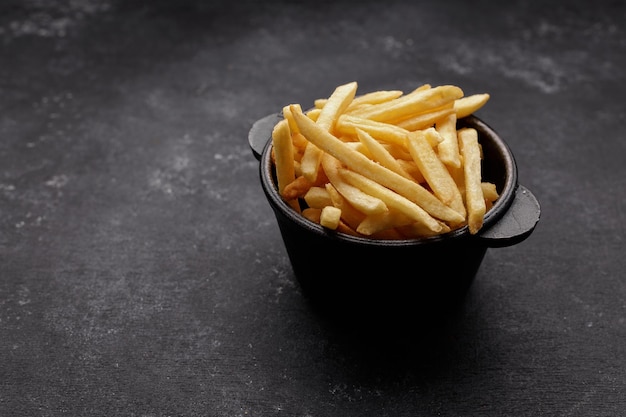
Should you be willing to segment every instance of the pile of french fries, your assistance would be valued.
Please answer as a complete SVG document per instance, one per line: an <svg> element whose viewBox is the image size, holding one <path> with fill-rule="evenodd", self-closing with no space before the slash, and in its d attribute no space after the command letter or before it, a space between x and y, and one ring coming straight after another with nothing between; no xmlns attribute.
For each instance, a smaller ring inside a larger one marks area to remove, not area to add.
<svg viewBox="0 0 626 417"><path fill-rule="evenodd" d="M481 229L485 214L499 196L494 184L482 181L481 166L482 153L476 129L470 128L457 128L457 120L473 113L488 101L489 93L465 96L459 87L452 85L435 86L423 85L406 94L399 90L381 90L357 96L357 82L351 82L337 87L328 98L316 100L312 109L304 112L300 104L289 104L282 109L283 119L276 124L272 133L272 158L275 168L278 191L283 199L297 212L328 229L356 236L378 239L413 239L443 234L467 225L470 233L475 234Z"/></svg>

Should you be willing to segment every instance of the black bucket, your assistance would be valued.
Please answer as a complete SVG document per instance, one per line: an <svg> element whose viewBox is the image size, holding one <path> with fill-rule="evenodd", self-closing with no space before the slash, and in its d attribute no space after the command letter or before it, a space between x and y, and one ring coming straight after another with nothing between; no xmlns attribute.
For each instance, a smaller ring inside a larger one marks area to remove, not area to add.
<svg viewBox="0 0 626 417"><path fill-rule="evenodd" d="M475 235L470 234L467 226L439 236L406 240L379 240L357 237L329 230L308 220L285 203L277 191L274 168L271 159L271 131L281 116L274 114L257 121L250 130L249 142L254 155L260 162L260 177L262 188L273 210L295 275L304 293L316 306L333 311L349 311L353 314L377 315L392 312L430 312L436 315L461 303L472 283L488 248L511 246L524 240L532 233L540 217L540 204L530 191L518 184L517 165L510 149L497 133L478 118L471 116L458 120L458 127L471 127L477 130L483 153L482 180L494 183L500 196L484 218L483 228Z"/></svg>

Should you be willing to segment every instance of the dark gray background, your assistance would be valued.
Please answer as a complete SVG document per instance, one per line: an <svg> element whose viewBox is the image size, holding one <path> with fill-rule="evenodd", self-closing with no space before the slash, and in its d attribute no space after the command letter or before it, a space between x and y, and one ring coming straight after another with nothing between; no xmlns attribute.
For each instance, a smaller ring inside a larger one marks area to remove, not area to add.
<svg viewBox="0 0 626 417"><path fill-rule="evenodd" d="M76 0L57 1L5 0L0 5L0 415L5 416L510 416L618 416L626 410L625 156L626 6L619 1L478 1L244 2ZM460 85L467 94L489 92L492 100L478 114L506 139L517 157L521 183L533 191L543 206L540 224L531 237L517 246L489 250L458 319L438 335L427 335L409 327L394 336L338 330L313 313L296 284L273 216L258 183L258 164L248 148L247 133L253 122L293 101L307 105L347 81L358 81L360 93L382 88L409 90L424 83Z"/></svg>

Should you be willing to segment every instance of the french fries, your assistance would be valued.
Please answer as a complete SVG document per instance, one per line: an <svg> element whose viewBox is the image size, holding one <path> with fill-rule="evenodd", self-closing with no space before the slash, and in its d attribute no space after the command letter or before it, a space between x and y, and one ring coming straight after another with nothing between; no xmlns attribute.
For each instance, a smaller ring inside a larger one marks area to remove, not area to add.
<svg viewBox="0 0 626 417"><path fill-rule="evenodd" d="M273 147L278 187L278 191L283 195L287 186L295 180L295 169L293 143L291 138L289 125L287 121L283 120L274 127L272 134ZM285 200L295 209L299 211L299 206L294 196Z"/></svg>
<svg viewBox="0 0 626 417"><path fill-rule="evenodd" d="M301 132L307 139L325 152L333 156L353 170L392 190L420 206L433 216L452 223L457 224L463 221L464 217L449 207L421 185L398 174L369 159L317 125L300 112L296 111L292 108L296 122Z"/></svg>
<svg viewBox="0 0 626 417"><path fill-rule="evenodd" d="M341 218L341 210L331 205L329 205L324 207L321 211L320 216L320 224L325 227L329 229L335 230L339 226Z"/></svg>
<svg viewBox="0 0 626 417"><path fill-rule="evenodd" d="M486 210L486 205L482 186L480 170L481 151L478 143L476 130L471 128L464 128L459 131L459 144L460 150L464 163L465 191L468 214L468 224L470 233L476 233L482 226L483 220Z"/></svg>
<svg viewBox="0 0 626 417"><path fill-rule="evenodd" d="M428 129L412 132L408 137L407 143L410 153L434 194L445 204L449 206L464 217L466 213L461 194L454 180L449 172L430 145L427 137L430 135L439 135L433 127Z"/></svg>
<svg viewBox="0 0 626 417"><path fill-rule="evenodd" d="M457 86L446 85L432 88L419 88L408 94L400 97L396 99L367 107L361 110L357 110L353 113L361 117L378 121L396 123L413 115L426 112L449 104L453 104L455 100L463 97L463 91Z"/></svg>
<svg viewBox="0 0 626 417"><path fill-rule="evenodd" d="M322 162L323 168L330 182L339 193L353 206L365 215L382 213L387 211L388 209L384 202L376 197L362 191L358 188L351 185L344 180L340 173L341 165L340 161L329 154L324 154Z"/></svg>
<svg viewBox="0 0 626 417"><path fill-rule="evenodd" d="M406 94L399 90L381 90L357 96L357 82L351 82L337 87L329 97L316 100L312 110L304 112L300 104L291 104L283 107L284 120L278 122L272 133L273 153L278 192L289 205L308 219L336 232L376 239L412 239L438 235L466 226L472 235L481 229L485 213L499 197L495 185L482 179L481 166L482 155L476 130L469 128L457 129L456 122L482 108L490 97L486 93L467 96L455 85L432 86L425 84Z"/></svg>
<svg viewBox="0 0 626 417"><path fill-rule="evenodd" d="M355 95L357 87L357 82L351 82L337 87L324 105L316 119L315 123L322 129L329 132L332 132L337 119L341 113L345 110L352 101ZM314 181L317 176L320 163L321 163L322 151L316 146L310 142L306 146L301 162L302 175L310 181ZM300 106L294 105L290 105L290 113L297 112L302 113ZM296 122L296 128L298 129Z"/></svg>

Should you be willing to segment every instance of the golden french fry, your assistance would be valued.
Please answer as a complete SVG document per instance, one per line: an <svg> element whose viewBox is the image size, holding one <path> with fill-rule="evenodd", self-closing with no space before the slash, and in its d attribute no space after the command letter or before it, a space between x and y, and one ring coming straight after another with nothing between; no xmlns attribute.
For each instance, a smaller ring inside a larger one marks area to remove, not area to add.
<svg viewBox="0 0 626 417"><path fill-rule="evenodd" d="M317 121L318 118L320 113L321 113L321 109L314 108L306 112L307 117L314 121Z"/></svg>
<svg viewBox="0 0 626 417"><path fill-rule="evenodd" d="M357 136L362 144L364 144L372 155L374 160L380 163L380 164L410 180L415 180L392 155L388 151L383 145L366 132L365 132L357 128Z"/></svg>
<svg viewBox="0 0 626 417"><path fill-rule="evenodd" d="M438 157L425 137L429 134L438 134L434 128L426 129L428 130L411 132L408 138L407 145L412 156L420 171L435 195L440 198L443 203L449 206L460 215L465 216L465 209L460 191L444 164Z"/></svg>
<svg viewBox="0 0 626 417"><path fill-rule="evenodd" d="M340 114L344 111L354 98L357 88L356 81L336 87L335 89L322 108L315 122L322 128L327 131L332 132L336 121ZM302 175L310 181L313 181L317 177L322 155L322 151L318 147L310 142L305 149L301 162ZM295 106L291 106L292 108L291 113L295 110L301 114L303 112Z"/></svg>
<svg viewBox="0 0 626 417"><path fill-rule="evenodd" d="M325 187L313 186L306 193L303 198L309 207L316 208L322 208L327 206L332 205L332 201L328 192Z"/></svg>
<svg viewBox="0 0 626 417"><path fill-rule="evenodd" d="M370 160L365 156L354 150L328 132L318 126L303 114L292 108L292 112L302 134L311 142L339 160L349 168L373 180L405 197L422 208L432 216L451 223L459 223L465 220L463 216L443 203L426 189L415 182L404 177Z"/></svg>
<svg viewBox="0 0 626 417"><path fill-rule="evenodd" d="M299 132L294 132L296 133L292 133L292 141L294 148L296 148L302 152L304 151L308 142L306 138Z"/></svg>
<svg viewBox="0 0 626 417"><path fill-rule="evenodd" d="M282 192L280 192L281 196L287 201L288 201L303 197L306 193L313 185L309 180L302 176L299 176L294 180L290 183L286 185Z"/></svg>
<svg viewBox="0 0 626 417"><path fill-rule="evenodd" d="M419 238L435 236L440 234L447 233L452 230L449 226L444 223L440 223L442 227L441 231L437 233L433 233L433 231L426 228L420 223L415 222L407 225L397 227L397 230L405 236L405 238Z"/></svg>
<svg viewBox="0 0 626 417"><path fill-rule="evenodd" d="M296 200L303 197L312 185L306 178L300 176L286 186L281 195L285 201L289 201Z"/></svg>
<svg viewBox="0 0 626 417"><path fill-rule="evenodd" d="M387 143L382 144L392 156L398 160L412 161L412 158L406 147L406 144L401 145L403 146Z"/></svg>
<svg viewBox="0 0 626 417"><path fill-rule="evenodd" d="M340 133L348 137L356 137L356 133L357 129L363 130L378 140L406 149L406 136L410 131L396 125L384 122L380 122L344 114L338 120L336 126L336 130ZM434 147L438 145L442 138L432 137L431 145ZM451 109L448 113L452 113Z"/></svg>
<svg viewBox="0 0 626 417"><path fill-rule="evenodd" d="M305 208L302 212L301 214L306 218L311 221L319 224L322 210L317 208Z"/></svg>
<svg viewBox="0 0 626 417"><path fill-rule="evenodd" d="M426 112L417 114L401 121L397 123L397 126L405 129L411 131L428 128L434 125L439 120L454 112L455 111L453 105L446 105L446 106Z"/></svg>
<svg viewBox="0 0 626 417"><path fill-rule="evenodd" d="M334 131L334 126L337 119L351 103L355 96L358 86L356 82L352 82L336 87L335 89L322 108L316 122L322 128L330 132Z"/></svg>
<svg viewBox="0 0 626 417"><path fill-rule="evenodd" d="M342 164L330 154L325 154L322 159L322 163L323 169L330 182L341 195L356 209L365 214L370 214L381 213L387 211L387 207L383 201L373 196L369 195L358 188L349 184L343 179L339 173Z"/></svg>
<svg viewBox="0 0 626 417"><path fill-rule="evenodd" d="M497 192L496 185L493 183L487 182L483 182L482 181L481 186L485 200L492 202L493 202L499 198L499 193Z"/></svg>
<svg viewBox="0 0 626 417"><path fill-rule="evenodd" d="M354 98L351 104L347 107L346 112L349 113L353 109L359 106L366 105L377 104L389 101L390 100L395 99L403 95L403 92L400 90L380 90L378 91L370 92Z"/></svg>
<svg viewBox="0 0 626 417"><path fill-rule="evenodd" d="M451 113L440 120L435 124L435 128L442 138L442 141L437 146L438 155L440 160L447 166L455 168L459 168L461 163L458 145L457 130L456 125L457 119L455 113Z"/></svg>
<svg viewBox="0 0 626 417"><path fill-rule="evenodd" d="M494 202L498 199L499 195L496 188L495 184L488 182L482 182L481 185L485 201L486 211L489 211L493 206Z"/></svg>
<svg viewBox="0 0 626 417"><path fill-rule="evenodd" d="M341 167L340 172L342 177L351 184L367 193L383 200L387 206L396 210L413 220L422 224L427 228L435 233L439 233L442 229L440 223L419 206L406 198L370 179L362 175L347 169Z"/></svg>
<svg viewBox="0 0 626 417"><path fill-rule="evenodd" d="M413 160L409 161L402 159L397 159L398 164L413 178L413 180L420 184L422 184L426 182L421 172Z"/></svg>
<svg viewBox="0 0 626 417"><path fill-rule="evenodd" d="M324 170L323 169L319 169L318 171L318 175L316 179L312 184L312 186L325 186L325 184L329 182L329 180Z"/></svg>
<svg viewBox="0 0 626 417"><path fill-rule="evenodd" d="M291 134L294 135L292 134L298 133L298 129L296 124L295 123L291 114L290 105L286 105L288 106L284 106L282 111L284 119L287 120ZM298 104L294 104L292 105L301 110L301 106Z"/></svg>
<svg viewBox="0 0 626 417"><path fill-rule="evenodd" d="M394 144L405 147L406 135L410 132L405 129L403 129L394 125L375 121L360 117L345 114L340 116L337 122L336 127L337 132L347 135L356 136L356 130L360 129L375 137L377 140L381 140L385 142Z"/></svg>
<svg viewBox="0 0 626 417"><path fill-rule="evenodd" d="M426 141L430 144L433 149L436 149L438 146L443 140L442 136L441 136L433 127L421 130L427 133L425 136Z"/></svg>
<svg viewBox="0 0 626 417"><path fill-rule="evenodd" d="M293 160L294 162L293 146L290 134L289 126L286 120L283 120L275 125L272 134L273 154L279 192L282 192L287 184L293 181L295 178Z"/></svg>
<svg viewBox="0 0 626 417"><path fill-rule="evenodd" d="M303 155L303 149L298 148L294 146L294 168L296 171L296 177L301 176L300 163L301 160Z"/></svg>
<svg viewBox="0 0 626 417"><path fill-rule="evenodd" d="M363 235L361 235L357 232L351 226L347 224L342 220L340 220L338 225L335 231L350 235L359 237L363 237Z"/></svg>
<svg viewBox="0 0 626 417"><path fill-rule="evenodd" d="M327 206L322 208L320 216L320 223L323 227L334 230L338 227L341 217L341 210L333 206Z"/></svg>
<svg viewBox="0 0 626 417"><path fill-rule="evenodd" d="M482 94L476 94L463 97L455 100L454 105L455 112L458 119L468 116L475 112L484 106L489 99L490 95L486 93Z"/></svg>
<svg viewBox="0 0 626 417"><path fill-rule="evenodd" d="M397 98L403 95L403 92L400 90L380 90L378 91L370 92L355 98L352 102L346 109L346 113L348 113L356 108L361 106L381 103L389 100ZM323 108L327 101L327 99L315 99L314 104L315 108L319 109Z"/></svg>
<svg viewBox="0 0 626 417"><path fill-rule="evenodd" d="M465 179L464 175L463 164L458 168L448 167L448 170L450 174L457 186L459 190L464 199L465 191ZM465 201L464 204L465 206Z"/></svg>
<svg viewBox="0 0 626 417"><path fill-rule="evenodd" d="M279 193L283 194L287 186L295 180L294 153L288 122L284 119L276 124L272 133L272 138L273 152L278 189ZM298 201L294 201L295 196L291 198L285 198L288 204L297 211L300 209Z"/></svg>
<svg viewBox="0 0 626 417"><path fill-rule="evenodd" d="M423 89L419 89L396 99L379 104L370 106L362 110L355 111L355 115L377 121L387 122L392 121L395 123L407 118L417 113L423 113L441 107L462 97L464 92L458 87L453 85L444 85L431 88Z"/></svg>
<svg viewBox="0 0 626 417"><path fill-rule="evenodd" d="M303 154L300 162L301 164L300 169L304 177L310 181L314 181L318 173L319 165L323 153L321 149L309 142L306 147Z"/></svg>
<svg viewBox="0 0 626 417"><path fill-rule="evenodd" d="M374 159L374 157L371 152L363 143L359 142L346 142L346 145L352 148L365 156L370 159Z"/></svg>
<svg viewBox="0 0 626 417"><path fill-rule="evenodd" d="M486 206L481 183L481 153L477 137L477 131L472 128L463 128L458 131L460 153L463 159L463 164L465 180L465 197L468 215L468 225L470 233L474 234L478 232L482 226L484 216L486 212Z"/></svg>
<svg viewBox="0 0 626 417"><path fill-rule="evenodd" d="M294 167L296 179L298 177L301 177L300 163L298 158L299 154L294 154Z"/></svg>
<svg viewBox="0 0 626 417"><path fill-rule="evenodd" d="M366 216L357 227L356 231L361 234L369 236L385 230L392 229L397 227L404 226L414 223L413 219L394 209L392 209L384 213Z"/></svg>
<svg viewBox="0 0 626 417"><path fill-rule="evenodd" d="M337 190L331 183L327 183L325 187L328 192L331 199L333 205L341 210L342 214L342 219L346 224L346 225L355 230L364 218L366 215L352 206Z"/></svg>

